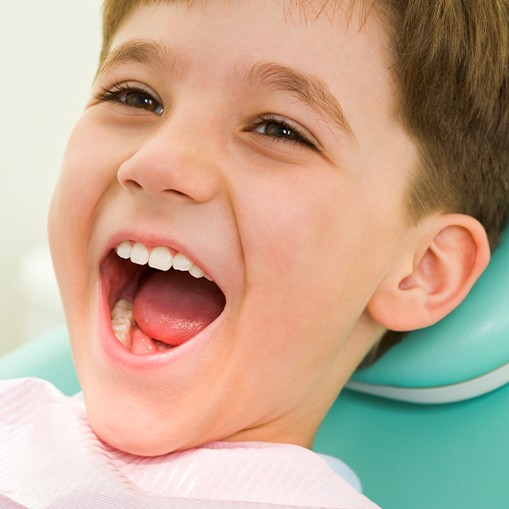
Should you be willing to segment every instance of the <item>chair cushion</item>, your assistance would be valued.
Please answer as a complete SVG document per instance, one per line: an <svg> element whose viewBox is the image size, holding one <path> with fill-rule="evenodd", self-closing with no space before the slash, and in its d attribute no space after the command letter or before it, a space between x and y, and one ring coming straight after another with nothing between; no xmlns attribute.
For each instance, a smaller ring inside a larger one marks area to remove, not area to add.
<svg viewBox="0 0 509 509"><path fill-rule="evenodd" d="M16 349L0 357L0 379L35 377L50 381L66 395L73 395L80 391L80 387L74 367L66 327L61 326L20 346Z"/></svg>

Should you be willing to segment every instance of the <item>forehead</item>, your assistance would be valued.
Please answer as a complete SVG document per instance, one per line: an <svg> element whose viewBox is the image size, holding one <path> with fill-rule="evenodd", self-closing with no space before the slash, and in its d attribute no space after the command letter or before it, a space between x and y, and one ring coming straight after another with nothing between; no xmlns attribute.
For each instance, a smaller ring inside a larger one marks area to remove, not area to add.
<svg viewBox="0 0 509 509"><path fill-rule="evenodd" d="M146 0L135 4L125 17L119 18L117 24L109 35L108 51L122 39L149 37L153 39L181 31L175 25L159 31L145 21L159 17L158 7L163 6L171 7L177 11L201 12L200 16L195 16L192 23L204 32L208 32L216 38L222 37L217 32L220 27L220 19L237 18L241 24L241 31L229 34L237 38L234 43L240 46L243 41L263 34L271 37L274 51L281 53L282 48L291 46L295 47L295 40L285 41L283 36L277 32L270 33L271 29L285 30L285 33L299 32L299 37L306 40L305 45L322 48L324 57L331 55L335 48L330 46L331 39L326 37L333 31L333 38L339 43L347 35L356 36L357 42L364 40L369 44L368 53L380 53L386 61L390 59L390 46L385 28L371 2L359 0L259 0L255 2L250 0ZM125 28L125 24L130 26L127 34ZM391 67L390 61L386 63L386 68ZM320 36L323 29L328 33ZM142 17L146 23L140 23ZM129 22L134 19L134 23Z"/></svg>
<svg viewBox="0 0 509 509"><path fill-rule="evenodd" d="M385 3L381 0L377 2L362 0L272 0L273 4L278 4L285 14L287 21L299 24L309 24L316 20L327 19L332 23L345 20L355 28L361 29L369 17L381 15L385 18ZM133 12L137 8L150 5L183 4L189 7L204 7L208 4L214 4L219 7L235 6L242 3L252 3L253 7L262 7L263 0L251 1L253 0L221 0L217 1L201 0L106 0L103 11L104 38L103 43L103 57L109 48L112 39L119 27Z"/></svg>
<svg viewBox="0 0 509 509"><path fill-rule="evenodd" d="M332 20L339 13L351 13L356 7L362 9L366 12L375 7L374 2L367 2L364 0L282 0L280 1L287 12L298 12L301 16L312 19L314 17L325 16ZM138 6L160 4L170 4L181 3L190 6L203 4L207 3L207 0L106 0L104 11L106 18L122 18L133 8ZM247 0L222 0L223 4L230 5Z"/></svg>

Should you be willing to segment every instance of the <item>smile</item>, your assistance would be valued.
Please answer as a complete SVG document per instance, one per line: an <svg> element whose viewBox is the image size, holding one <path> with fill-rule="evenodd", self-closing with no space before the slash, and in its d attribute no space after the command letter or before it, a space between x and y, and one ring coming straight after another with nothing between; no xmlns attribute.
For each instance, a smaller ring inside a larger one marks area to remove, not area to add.
<svg viewBox="0 0 509 509"><path fill-rule="evenodd" d="M187 256L166 246L149 247L140 242L126 240L117 245L102 264L101 270L103 282L107 290L112 330L118 341L131 353L139 355L148 355L166 351L187 342L203 330L221 314L225 306L225 297L220 289L202 269Z"/></svg>

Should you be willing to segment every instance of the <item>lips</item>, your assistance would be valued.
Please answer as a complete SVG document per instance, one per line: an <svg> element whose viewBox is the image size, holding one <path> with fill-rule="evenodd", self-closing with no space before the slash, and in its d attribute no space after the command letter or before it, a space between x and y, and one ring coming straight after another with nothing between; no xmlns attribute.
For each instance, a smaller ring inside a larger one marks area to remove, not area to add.
<svg viewBox="0 0 509 509"><path fill-rule="evenodd" d="M226 299L221 290L190 257L167 246L150 247L138 242L127 240L117 245L116 249L111 251L101 265L101 277L108 299L112 329L115 336L125 349L134 354L143 355L153 354L177 347L191 339L211 324L224 310Z"/></svg>

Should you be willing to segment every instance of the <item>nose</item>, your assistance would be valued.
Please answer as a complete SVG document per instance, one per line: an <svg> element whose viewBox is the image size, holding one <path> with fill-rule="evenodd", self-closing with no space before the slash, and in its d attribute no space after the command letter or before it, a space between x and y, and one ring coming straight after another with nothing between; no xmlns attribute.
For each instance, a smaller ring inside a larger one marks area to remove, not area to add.
<svg viewBox="0 0 509 509"><path fill-rule="evenodd" d="M180 195L197 202L205 202L211 200L218 191L219 187L219 149L213 140L204 137L203 133L191 128L179 129L172 126L162 126L132 144L137 145L133 154L122 163L117 173L117 178L122 186L134 192L142 191L154 197L160 198L175 195Z"/></svg>

